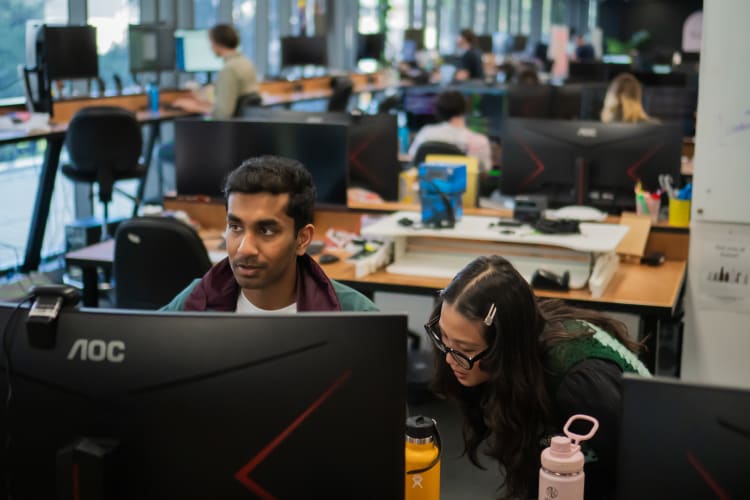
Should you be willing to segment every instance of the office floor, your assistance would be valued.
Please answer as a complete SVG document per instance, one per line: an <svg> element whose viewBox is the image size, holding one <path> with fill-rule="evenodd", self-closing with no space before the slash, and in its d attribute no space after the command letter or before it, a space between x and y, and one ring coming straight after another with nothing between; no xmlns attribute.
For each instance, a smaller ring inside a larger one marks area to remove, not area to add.
<svg viewBox="0 0 750 500"><path fill-rule="evenodd" d="M496 498L499 492L497 489L502 482L502 477L497 467L497 463L487 460L483 461L487 470L482 470L472 465L468 458L461 456L463 450L462 427L462 417L458 408L451 402L435 399L420 405L409 405L410 415L423 415L437 420L443 443L443 454L441 464L441 500L487 499Z"/></svg>

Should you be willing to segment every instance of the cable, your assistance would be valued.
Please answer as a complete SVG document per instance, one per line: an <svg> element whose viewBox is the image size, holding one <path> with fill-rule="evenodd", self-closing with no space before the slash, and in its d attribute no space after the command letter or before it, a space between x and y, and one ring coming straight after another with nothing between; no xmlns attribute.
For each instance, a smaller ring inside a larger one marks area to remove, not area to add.
<svg viewBox="0 0 750 500"><path fill-rule="evenodd" d="M9 456L11 443L10 422L9 414L13 395L11 376L12 371L11 354L12 343L13 337L8 334L13 331L12 327L22 306L33 298L31 295L26 295L15 307L9 316L2 333L2 348L5 366L6 386L7 392L4 405L4 415L6 424L3 428L3 443L5 459L8 465L10 464ZM5 485L7 497L11 499L10 471L6 470Z"/></svg>

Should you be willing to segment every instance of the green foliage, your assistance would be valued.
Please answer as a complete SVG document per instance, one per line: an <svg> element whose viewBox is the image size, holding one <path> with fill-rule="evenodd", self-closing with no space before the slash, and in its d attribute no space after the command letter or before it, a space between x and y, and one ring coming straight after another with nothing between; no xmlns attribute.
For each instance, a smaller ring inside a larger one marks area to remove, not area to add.
<svg viewBox="0 0 750 500"><path fill-rule="evenodd" d="M606 45L606 53L611 54L629 54L631 51L640 49L642 47L650 40L651 36L649 32L645 30L641 30L634 33L628 41L624 42L613 37L607 37L605 41Z"/></svg>

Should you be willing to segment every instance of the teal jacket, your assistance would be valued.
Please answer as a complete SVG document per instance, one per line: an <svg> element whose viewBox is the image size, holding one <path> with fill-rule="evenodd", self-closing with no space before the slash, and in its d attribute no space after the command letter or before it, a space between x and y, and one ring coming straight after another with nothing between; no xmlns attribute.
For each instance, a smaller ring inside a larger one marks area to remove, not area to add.
<svg viewBox="0 0 750 500"><path fill-rule="evenodd" d="M374 303L362 294L347 286L329 279L315 261L305 254L298 258L297 295L297 309L301 312L324 311L355 311L359 312L378 311ZM181 292L168 304L160 310L164 311L222 311L231 312L235 310L240 288L235 279L228 261L224 259L211 268L201 279L196 279Z"/></svg>

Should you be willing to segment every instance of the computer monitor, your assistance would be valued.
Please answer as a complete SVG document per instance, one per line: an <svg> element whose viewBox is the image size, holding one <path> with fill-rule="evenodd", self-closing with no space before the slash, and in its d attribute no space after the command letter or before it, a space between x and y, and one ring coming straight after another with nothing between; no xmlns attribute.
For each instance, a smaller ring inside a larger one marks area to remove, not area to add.
<svg viewBox="0 0 750 500"><path fill-rule="evenodd" d="M569 63L568 70L568 76L566 81L571 82L597 82L606 81L608 76L607 65L601 62L576 62L574 61Z"/></svg>
<svg viewBox="0 0 750 500"><path fill-rule="evenodd" d="M221 70L223 65L222 59L215 54L211 48L208 30L177 30L174 32L175 44L176 66L179 71L188 72L212 72Z"/></svg>
<svg viewBox="0 0 750 500"><path fill-rule="evenodd" d="M317 189L317 204L345 206L347 201L348 132L346 124L326 123L282 122L246 119L237 121L225 120L184 119L175 122L175 160L177 193L181 195L203 195L215 197L223 196L221 191L226 175L240 165L245 159L263 155L277 155L299 160L310 171Z"/></svg>
<svg viewBox="0 0 750 500"><path fill-rule="evenodd" d="M550 118L552 115L552 104L553 90L550 85L537 85L513 84L507 86L508 106L508 116L520 118Z"/></svg>
<svg viewBox="0 0 750 500"><path fill-rule="evenodd" d="M459 91L465 96L467 103L466 121L469 128L474 131L488 136L492 138L499 138L502 130L502 123L507 113L508 108L507 99L507 91L503 88L470 82L452 86L449 89Z"/></svg>
<svg viewBox="0 0 750 500"><path fill-rule="evenodd" d="M504 123L502 138L502 153L500 189L506 195L535 193L548 195L551 207L572 204L591 205L613 213L634 209L634 186L639 179L647 191L658 190L658 174L669 174L678 179L680 174L682 137L679 125L642 123L636 124L610 123L574 120L507 119Z"/></svg>
<svg viewBox="0 0 750 500"><path fill-rule="evenodd" d="M327 51L327 41L325 36L314 36L310 37L281 37L282 67L305 66L327 66L328 62Z"/></svg>
<svg viewBox="0 0 750 500"><path fill-rule="evenodd" d="M514 35L512 38L511 52L522 52L526 50L528 39L528 35Z"/></svg>
<svg viewBox="0 0 750 500"><path fill-rule="evenodd" d="M8 404L7 358L3 357L0 378L3 441L0 491L10 485L14 498L74 498L74 487L84 499L93 479L105 479L105 494L95 498L190 499L225 498L403 498L406 367L406 316L376 313L312 313L252 316L222 313L165 313L138 311L63 310L58 320L55 347L47 350L31 348L24 325L27 311L24 307L8 330L12 398ZM78 437L90 437L94 443L117 443L102 472L88 460L56 466L56 454ZM0 331L7 325L13 307L0 304ZM71 487L67 496L55 496L55 482Z"/></svg>
<svg viewBox="0 0 750 500"><path fill-rule="evenodd" d="M649 498L670 499L746 498L750 487L750 475L746 472L750 459L750 391L686 383L677 380L649 379L626 376L623 380L623 410L617 464L617 500L632 500Z"/></svg>
<svg viewBox="0 0 750 500"><path fill-rule="evenodd" d="M409 40L414 42L414 49L418 51L419 50L424 50L425 46L424 41L424 29L420 28L409 28L404 31L404 41Z"/></svg>
<svg viewBox="0 0 750 500"><path fill-rule="evenodd" d="M94 26L57 26L45 25L38 33L42 47L42 60L49 80L68 79L85 79L98 77L97 30Z"/></svg>
<svg viewBox="0 0 750 500"><path fill-rule="evenodd" d="M347 126L348 173L349 187L360 187L375 192L387 201L397 201L399 176L401 168L398 158L398 128L396 115L386 113L375 115L351 115L346 113L324 112L304 112L281 109L254 107L245 109L242 117L258 121L266 121L316 124L339 124Z"/></svg>
<svg viewBox="0 0 750 500"><path fill-rule="evenodd" d="M407 126L410 131L416 132L424 126L430 124L437 122L436 113L436 101L441 89L436 86L405 88L404 93L403 105L407 120Z"/></svg>
<svg viewBox="0 0 750 500"><path fill-rule="evenodd" d="M360 34L360 32L357 36L357 60L370 59L381 60L383 56L385 48L385 33Z"/></svg>
<svg viewBox="0 0 750 500"><path fill-rule="evenodd" d="M489 34L483 35L477 35L477 45L479 49L480 49L482 53L493 53L494 49L493 40L493 35Z"/></svg>
<svg viewBox="0 0 750 500"><path fill-rule="evenodd" d="M129 69L133 73L152 71L168 71L174 69L176 56L174 30L170 26L154 24L131 25L128 31Z"/></svg>

